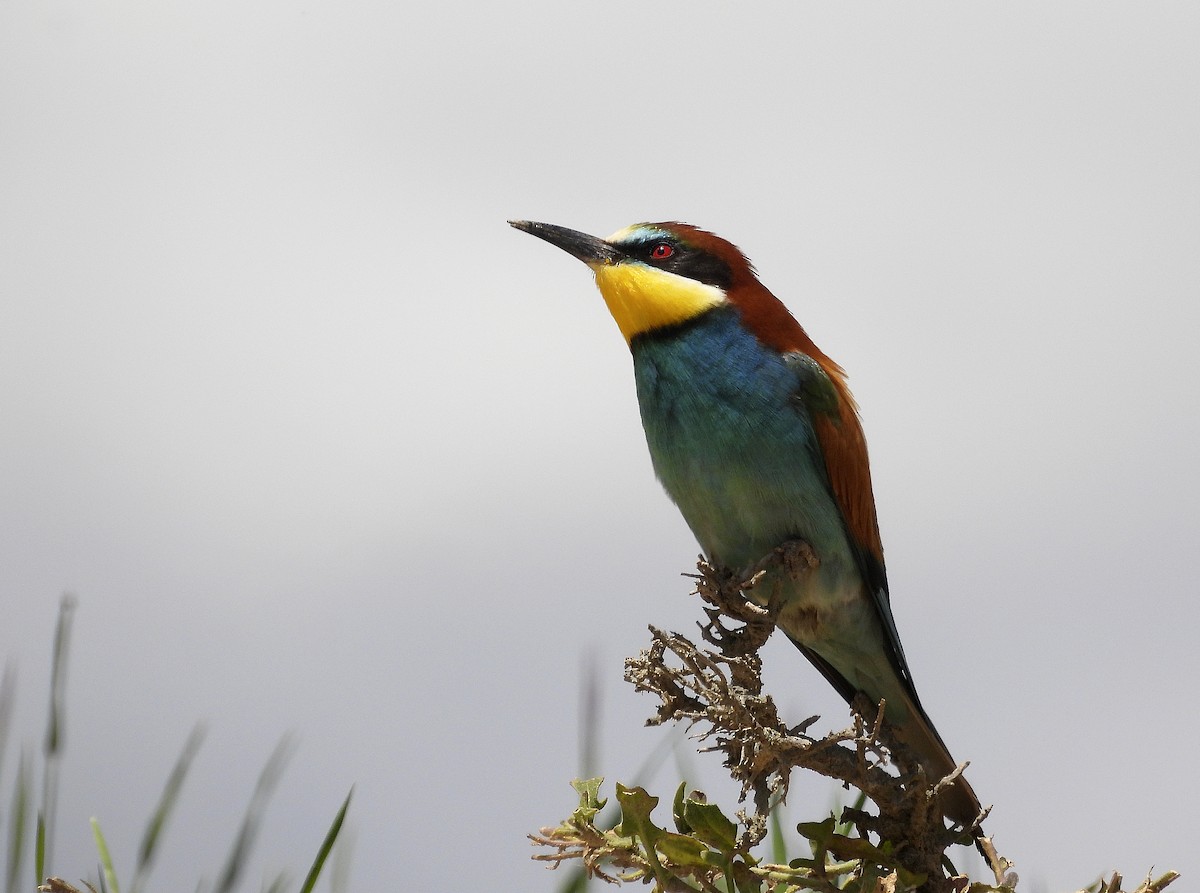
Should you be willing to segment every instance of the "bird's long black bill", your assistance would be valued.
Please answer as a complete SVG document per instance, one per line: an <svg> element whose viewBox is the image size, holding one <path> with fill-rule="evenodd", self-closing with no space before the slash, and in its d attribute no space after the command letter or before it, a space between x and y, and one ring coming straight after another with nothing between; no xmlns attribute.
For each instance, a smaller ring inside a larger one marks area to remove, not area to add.
<svg viewBox="0 0 1200 893"><path fill-rule="evenodd" d="M515 220L508 223L513 227L542 239L560 248L588 265L607 265L617 263L625 256L611 244L597 237L556 225L531 221Z"/></svg>

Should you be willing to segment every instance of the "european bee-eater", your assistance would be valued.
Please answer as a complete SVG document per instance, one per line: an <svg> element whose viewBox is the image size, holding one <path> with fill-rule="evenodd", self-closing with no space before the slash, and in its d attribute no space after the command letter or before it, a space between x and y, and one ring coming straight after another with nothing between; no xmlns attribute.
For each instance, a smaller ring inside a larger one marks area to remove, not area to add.
<svg viewBox="0 0 1200 893"><path fill-rule="evenodd" d="M933 781L952 773L956 764L921 704L893 620L863 430L843 370L816 346L787 308L759 281L752 265L735 245L709 232L681 223L641 223L603 239L543 222L511 221L511 225L559 247L591 267L601 293L631 352L641 417L656 475L683 515L711 564L747 572L779 545L800 539L813 548L819 564L800 579L780 574L770 583L783 605L777 624L848 702L860 691L875 703L886 698L886 718L894 733L917 757ZM980 804L969 784L961 777L941 794L943 813L968 827L980 814Z"/></svg>

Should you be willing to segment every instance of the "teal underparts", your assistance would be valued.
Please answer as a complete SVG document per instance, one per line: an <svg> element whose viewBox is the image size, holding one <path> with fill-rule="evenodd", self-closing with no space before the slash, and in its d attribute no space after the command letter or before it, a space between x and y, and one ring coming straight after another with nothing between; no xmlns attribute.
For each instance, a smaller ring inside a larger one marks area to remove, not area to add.
<svg viewBox="0 0 1200 893"><path fill-rule="evenodd" d="M632 346L636 384L644 429L656 474L682 513L710 560L738 570L751 566L783 541L800 538L810 543L820 557L824 587L841 587L847 574L860 577L839 510L831 494L805 394L828 392L805 378L824 375L814 363L788 363L782 355L763 344L742 325L737 309L721 306L684 325L635 339Z"/></svg>

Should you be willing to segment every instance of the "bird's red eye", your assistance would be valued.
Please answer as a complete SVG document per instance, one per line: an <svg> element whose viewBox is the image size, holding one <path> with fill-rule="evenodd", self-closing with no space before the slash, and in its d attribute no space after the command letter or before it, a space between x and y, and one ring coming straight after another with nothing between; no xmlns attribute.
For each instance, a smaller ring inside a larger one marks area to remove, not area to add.
<svg viewBox="0 0 1200 893"><path fill-rule="evenodd" d="M664 260L671 257L675 252L674 248L669 244L665 243L658 243L652 248L650 253L652 258L656 260Z"/></svg>

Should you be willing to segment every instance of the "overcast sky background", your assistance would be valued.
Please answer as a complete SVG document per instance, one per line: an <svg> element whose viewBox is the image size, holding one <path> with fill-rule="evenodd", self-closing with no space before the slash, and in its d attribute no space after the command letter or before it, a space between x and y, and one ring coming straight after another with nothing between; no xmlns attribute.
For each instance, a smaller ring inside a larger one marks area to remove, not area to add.
<svg viewBox="0 0 1200 893"><path fill-rule="evenodd" d="M605 698L598 771L630 782L664 732L640 728L654 704L621 682L622 659L645 645L647 623L686 631L698 614L684 580L697 546L652 477L638 419L627 351L584 267L503 222L521 216L606 234L636 220L683 219L735 240L822 347L846 367L865 419L897 621L925 704L993 814L988 827L1031 891L1075 890L1103 870L1179 869L1200 878L1197 679L1200 399L1196 345L1200 275L1200 7L1190 3L928 4L849 7L813 4L324 3L35 0L0 4L0 651L20 669L16 740L35 749L41 741L51 636L60 593L78 594L55 871L73 879L95 867L88 817L97 814L127 878L145 820L191 726L204 719L209 731L154 875L159 889L189 889L218 870L264 759L285 730L299 745L270 809L247 889L285 866L301 877L340 801L354 783L352 888L551 890L562 880L531 861L525 834L571 810L581 669L592 655ZM789 715L844 725L846 709L795 650L775 642L767 654L775 694ZM732 808L732 791L712 755L686 759L701 784ZM795 818L818 818L830 801L828 786L797 788ZM648 785L669 796L677 771L669 763ZM9 745L0 804L8 805L15 751Z"/></svg>

